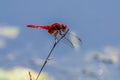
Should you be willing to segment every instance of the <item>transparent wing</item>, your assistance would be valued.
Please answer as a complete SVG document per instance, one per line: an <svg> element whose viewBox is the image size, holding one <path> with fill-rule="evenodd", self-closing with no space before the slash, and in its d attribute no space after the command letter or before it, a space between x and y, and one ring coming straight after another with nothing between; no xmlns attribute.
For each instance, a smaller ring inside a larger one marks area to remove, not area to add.
<svg viewBox="0 0 120 80"><path fill-rule="evenodd" d="M82 42L82 40L73 32L69 31L63 39L63 41L64 43L69 45L73 48L77 48L75 49L79 48Z"/></svg>

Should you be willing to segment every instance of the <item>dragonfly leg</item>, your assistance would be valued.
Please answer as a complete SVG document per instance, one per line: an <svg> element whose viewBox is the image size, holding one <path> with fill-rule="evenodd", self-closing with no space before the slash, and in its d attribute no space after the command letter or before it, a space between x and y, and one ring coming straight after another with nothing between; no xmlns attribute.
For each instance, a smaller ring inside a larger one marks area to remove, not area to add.
<svg viewBox="0 0 120 80"><path fill-rule="evenodd" d="M59 30L59 33L62 37L64 35L61 30Z"/></svg>
<svg viewBox="0 0 120 80"><path fill-rule="evenodd" d="M54 34L55 40L56 43L58 41L57 34L58 36L58 31Z"/></svg>

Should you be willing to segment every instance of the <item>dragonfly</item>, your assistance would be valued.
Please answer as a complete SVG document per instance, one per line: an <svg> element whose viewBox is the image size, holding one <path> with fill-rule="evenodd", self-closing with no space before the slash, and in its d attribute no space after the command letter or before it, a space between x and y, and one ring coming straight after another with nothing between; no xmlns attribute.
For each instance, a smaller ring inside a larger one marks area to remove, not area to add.
<svg viewBox="0 0 120 80"><path fill-rule="evenodd" d="M47 64L48 60L51 60L49 58L57 44L62 40L64 39L72 45L72 47L76 48L79 47L79 43L83 42L82 41L81 39L77 37L75 33L70 31L69 30L67 26L68 25L58 23L54 23L50 25L38 25L28 24L27 27L34 28L46 29L47 30L49 34L53 34L55 38L55 42L49 53L44 62L35 80L39 80L38 79L42 71L46 64ZM32 80L30 73L29 72L30 80ZM62 36L58 39L58 35Z"/></svg>
<svg viewBox="0 0 120 80"><path fill-rule="evenodd" d="M68 29L67 25L59 23L52 23L54 24L46 25L38 25L28 24L27 27L32 28L44 29L48 31L48 33L54 35L55 41L58 41L58 35L63 36L67 29ZM72 47L75 48L79 48L81 43L82 43L82 41L74 32L70 31L69 31L63 39Z"/></svg>

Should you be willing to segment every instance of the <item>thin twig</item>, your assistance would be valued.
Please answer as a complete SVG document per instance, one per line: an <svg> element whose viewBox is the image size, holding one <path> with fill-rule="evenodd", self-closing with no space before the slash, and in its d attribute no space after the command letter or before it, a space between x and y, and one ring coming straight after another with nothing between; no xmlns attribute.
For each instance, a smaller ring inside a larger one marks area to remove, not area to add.
<svg viewBox="0 0 120 80"><path fill-rule="evenodd" d="M67 33L68 33L69 29L68 29L62 37L61 35L61 38L56 42L55 40L55 42L47 57L44 62L44 63L39 72L37 76L36 80L38 80L39 77L41 73L47 62L48 61L51 54L56 46L61 40L62 39L64 38Z"/></svg>
<svg viewBox="0 0 120 80"><path fill-rule="evenodd" d="M32 76L30 72L29 73L30 80L32 80Z"/></svg>

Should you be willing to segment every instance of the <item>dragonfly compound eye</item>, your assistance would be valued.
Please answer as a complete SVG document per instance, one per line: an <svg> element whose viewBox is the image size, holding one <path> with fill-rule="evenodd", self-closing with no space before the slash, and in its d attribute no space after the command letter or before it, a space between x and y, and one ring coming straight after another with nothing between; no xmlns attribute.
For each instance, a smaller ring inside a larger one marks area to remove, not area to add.
<svg viewBox="0 0 120 80"><path fill-rule="evenodd" d="M63 24L62 25L62 30L65 31L66 31L67 26Z"/></svg>

